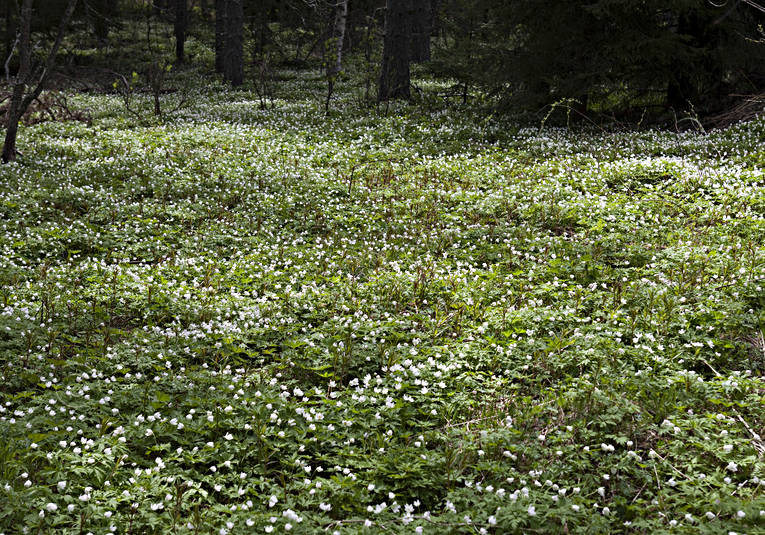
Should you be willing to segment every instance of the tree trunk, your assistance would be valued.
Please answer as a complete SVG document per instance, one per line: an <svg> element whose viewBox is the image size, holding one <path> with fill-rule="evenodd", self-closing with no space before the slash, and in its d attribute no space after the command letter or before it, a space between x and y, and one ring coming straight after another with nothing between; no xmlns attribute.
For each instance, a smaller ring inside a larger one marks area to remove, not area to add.
<svg viewBox="0 0 765 535"><path fill-rule="evenodd" d="M5 19L4 51L2 58L1 57L3 65L8 57L9 58L13 52L15 42L18 29L17 28L17 13L13 6L11 1L6 1L4 13Z"/></svg>
<svg viewBox="0 0 765 535"><path fill-rule="evenodd" d="M378 101L384 101L397 98L410 99L410 81L409 58L411 31L412 0L387 0L386 7L382 66L379 84Z"/></svg>
<svg viewBox="0 0 765 535"><path fill-rule="evenodd" d="M215 71L218 73L224 73L224 56L226 25L226 6L227 0L215 0Z"/></svg>
<svg viewBox="0 0 765 535"><path fill-rule="evenodd" d="M6 133L3 146L2 157L3 164L16 159L16 142L19 122L23 113L21 106L25 89L25 85L19 84L14 87L9 110L8 109L6 117Z"/></svg>
<svg viewBox="0 0 765 535"><path fill-rule="evenodd" d="M433 37L438 38L440 34L441 30L441 24L439 15L440 11L440 0L430 0L430 9L431 7L430 16L430 36Z"/></svg>
<svg viewBox="0 0 765 535"><path fill-rule="evenodd" d="M332 32L331 43L335 57L329 59L327 67L327 73L328 89L325 104L325 111L329 111L329 106L337 76L342 71L342 57L343 45L345 37L348 8L348 0L338 0L335 9L335 17Z"/></svg>
<svg viewBox="0 0 765 535"><path fill-rule="evenodd" d="M200 0L200 7L201 15L203 20L208 20L209 16L209 10L210 8L208 0Z"/></svg>
<svg viewBox="0 0 765 535"><path fill-rule="evenodd" d="M234 86L240 86L243 82L243 24L244 20L243 5L243 0L226 0L226 15L225 36L224 59L224 78Z"/></svg>
<svg viewBox="0 0 765 535"><path fill-rule="evenodd" d="M430 0L415 0L411 23L412 25L411 36L410 59L414 62L421 62L430 60L430 41L432 28L433 16L432 8Z"/></svg>
<svg viewBox="0 0 765 535"><path fill-rule="evenodd" d="M23 113L22 107L27 84L31 78L31 24L33 0L24 0L20 10L19 28L20 32L17 44L19 59L19 68L14 81L10 105L6 117L6 132L2 154L3 164L16 159L16 141L19 122Z"/></svg>
<svg viewBox="0 0 765 535"><path fill-rule="evenodd" d="M99 44L103 45L108 41L109 23L113 1L109 0L97 0L93 2L92 19L93 31L98 40Z"/></svg>
<svg viewBox="0 0 765 535"><path fill-rule="evenodd" d="M65 30L77 4L77 0L69 0L59 25L57 36L44 64L41 69L32 69L31 46L31 27L33 0L23 0L20 12L19 25L20 33L17 47L19 52L19 69L11 84L12 88L12 95L6 122L6 133L2 153L2 162L6 163L16 159L16 141L18 130L18 124L27 108L41 93L53 67L57 53L63 40ZM27 88L34 82L35 72L41 72L34 87L28 92Z"/></svg>
<svg viewBox="0 0 765 535"><path fill-rule="evenodd" d="M184 49L186 36L187 22L187 0L175 0L174 5L174 31L176 43L176 59L178 63L184 63Z"/></svg>
<svg viewBox="0 0 765 535"><path fill-rule="evenodd" d="M334 78L342 69L342 53L346 30L346 23L348 11L348 0L338 0L336 7L332 36L333 42L335 49L335 56L334 60L328 69L328 74L330 78Z"/></svg>

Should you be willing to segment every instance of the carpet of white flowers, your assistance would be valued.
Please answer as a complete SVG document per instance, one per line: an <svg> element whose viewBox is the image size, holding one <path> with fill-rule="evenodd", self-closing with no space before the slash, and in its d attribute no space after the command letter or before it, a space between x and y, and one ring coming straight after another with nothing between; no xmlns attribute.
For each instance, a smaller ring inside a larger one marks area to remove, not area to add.
<svg viewBox="0 0 765 535"><path fill-rule="evenodd" d="M115 96L71 96L74 105L91 110L93 124L47 122L21 130L19 161L0 169L0 533L119 534L172 533L765 533L765 119L706 134L649 131L612 133L516 128L475 112L404 107L363 109L345 95L325 117L315 74L286 74L281 99L263 111L254 93L216 88L197 92L191 104L161 121L128 115Z"/></svg>

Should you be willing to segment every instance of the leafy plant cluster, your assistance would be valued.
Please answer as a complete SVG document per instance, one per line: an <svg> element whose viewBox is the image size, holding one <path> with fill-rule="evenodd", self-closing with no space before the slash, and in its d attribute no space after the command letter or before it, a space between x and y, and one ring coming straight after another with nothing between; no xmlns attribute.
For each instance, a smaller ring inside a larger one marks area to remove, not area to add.
<svg viewBox="0 0 765 535"><path fill-rule="evenodd" d="M557 533L758 533L765 517L763 442L765 275L762 119L710 134L657 132L577 133L557 129L525 130L463 111L418 112L395 103L387 116L352 106L353 94L338 94L342 109L326 117L318 99L301 100L298 95L321 95L321 76L284 72L281 96L263 109L256 91L201 90L189 105L148 122L127 113L118 95L77 95L69 100L92 110L92 124L47 122L26 128L19 162L0 167L0 532L5 533ZM135 94L136 105L151 106L150 96Z"/></svg>

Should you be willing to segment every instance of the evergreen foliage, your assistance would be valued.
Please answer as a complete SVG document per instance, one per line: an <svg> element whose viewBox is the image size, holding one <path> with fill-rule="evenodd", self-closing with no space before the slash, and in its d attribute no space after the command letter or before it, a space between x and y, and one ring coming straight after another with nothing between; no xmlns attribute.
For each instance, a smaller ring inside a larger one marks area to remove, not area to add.
<svg viewBox="0 0 765 535"><path fill-rule="evenodd" d="M720 7L709 3L687 0L634 2L630 0L585 0L558 2L484 0L479 2L446 0L441 11L446 34L440 41L436 72L455 76L464 83L477 84L504 96L504 103L536 109L566 99L575 99L584 107L612 110L630 106L671 107L680 112L693 108L703 112L716 112L729 103L729 94L759 92L765 82L765 46L757 41L759 24L765 21L765 15L747 4L731 2Z"/></svg>

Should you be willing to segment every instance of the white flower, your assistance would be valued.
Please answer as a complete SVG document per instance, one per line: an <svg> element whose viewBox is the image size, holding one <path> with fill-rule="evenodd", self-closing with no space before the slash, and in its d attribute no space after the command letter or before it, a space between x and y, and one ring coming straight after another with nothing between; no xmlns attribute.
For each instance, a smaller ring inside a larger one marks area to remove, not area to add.
<svg viewBox="0 0 765 535"><path fill-rule="evenodd" d="M529 506L527 510L528 515L530 516L534 516L536 515L536 511L534 506Z"/></svg>
<svg viewBox="0 0 765 535"><path fill-rule="evenodd" d="M57 486L59 490L63 490L66 488L67 484L68 483L64 480L57 482Z"/></svg>
<svg viewBox="0 0 765 535"><path fill-rule="evenodd" d="M51 503L47 503L45 507L49 512L55 512L58 508L58 507L55 503L49 502Z"/></svg>
<svg viewBox="0 0 765 535"><path fill-rule="evenodd" d="M730 453L733 449L733 445L729 444L727 444L723 446L723 451L726 453Z"/></svg>
<svg viewBox="0 0 765 535"><path fill-rule="evenodd" d="M268 504L269 508L273 507L278 502L278 498L277 497L272 495L269 500Z"/></svg>
<svg viewBox="0 0 765 535"><path fill-rule="evenodd" d="M738 468L737 463L730 461L726 467L727 470L733 472L737 472Z"/></svg>

